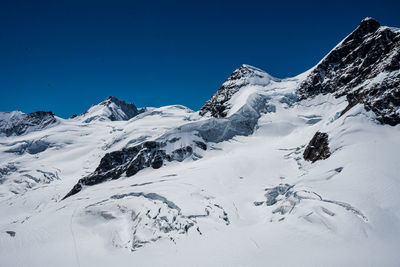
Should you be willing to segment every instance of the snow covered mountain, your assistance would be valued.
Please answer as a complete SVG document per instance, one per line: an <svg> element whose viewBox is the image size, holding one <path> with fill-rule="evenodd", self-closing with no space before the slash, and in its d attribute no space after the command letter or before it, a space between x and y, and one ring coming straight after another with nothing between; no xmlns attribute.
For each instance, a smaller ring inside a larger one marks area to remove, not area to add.
<svg viewBox="0 0 400 267"><path fill-rule="evenodd" d="M96 120L104 121L105 120L115 121L128 120L139 114L140 112L133 103L127 103L124 101L118 99L115 97L111 96L106 99L100 103L96 105L94 105L88 110L82 114L78 116L73 116L73 118L77 118L81 120L86 123Z"/></svg>
<svg viewBox="0 0 400 267"><path fill-rule="evenodd" d="M230 77L226 80L215 94L204 104L200 110L200 115L210 115L217 118L226 117L229 109L236 101L232 98L237 92L242 91L241 89L250 85L255 86L259 85L264 86L268 85L272 81L278 81L280 80L271 76L265 72L257 68L244 64L238 69L233 72ZM246 100L246 98L242 96L242 100Z"/></svg>
<svg viewBox="0 0 400 267"><path fill-rule="evenodd" d="M139 109L112 96L80 115L69 119L58 118L51 113L40 112L27 114L16 112L0 114L0 262L1 266L119 266L207 266L351 266L398 266L400 261L397 249L400 245L400 180L399 176L400 122L399 68L400 64L400 30L381 26L374 19L367 18L313 68L293 78L278 79L255 67L243 65L233 73L197 113L183 106Z"/></svg>

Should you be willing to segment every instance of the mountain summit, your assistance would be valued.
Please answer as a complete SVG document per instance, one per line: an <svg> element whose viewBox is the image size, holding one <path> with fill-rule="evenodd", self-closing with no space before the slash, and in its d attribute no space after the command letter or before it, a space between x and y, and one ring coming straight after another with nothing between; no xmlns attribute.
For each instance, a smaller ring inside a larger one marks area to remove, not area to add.
<svg viewBox="0 0 400 267"><path fill-rule="evenodd" d="M265 86L269 84L271 80L274 81L278 81L279 79L273 77L267 73L262 70L255 67L249 65L243 64L240 68L235 70L225 81L215 94L201 107L200 112L201 116L208 115L218 118L227 116L228 111L232 105L230 101L233 95L239 91L242 88L249 85L254 85Z"/></svg>
<svg viewBox="0 0 400 267"><path fill-rule="evenodd" d="M128 103L113 96L111 96L106 99L100 103L96 105L94 105L88 110L79 116L77 117L83 118L84 122L88 123L95 120L104 121L104 120L117 121L129 120L140 113L139 111L133 103Z"/></svg>
<svg viewBox="0 0 400 267"><path fill-rule="evenodd" d="M298 92L300 99L305 99L321 93L323 94L332 93L338 97L346 95L349 102L349 108L359 103L363 104L366 109L374 112L380 122L395 125L400 123L400 115L399 111L400 103L400 31L396 31L389 27L382 26L375 20L371 18L365 18L356 29L332 50L318 65L314 67L310 74L300 86Z"/></svg>

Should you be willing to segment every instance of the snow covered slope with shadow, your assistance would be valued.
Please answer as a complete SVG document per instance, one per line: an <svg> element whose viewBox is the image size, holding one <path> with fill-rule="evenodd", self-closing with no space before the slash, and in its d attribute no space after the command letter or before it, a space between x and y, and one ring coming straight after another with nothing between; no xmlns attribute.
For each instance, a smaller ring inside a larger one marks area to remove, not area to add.
<svg viewBox="0 0 400 267"><path fill-rule="evenodd" d="M396 118L400 112L397 102L396 70L385 70L382 84L377 82L376 69L389 67L397 58L397 29L380 26L371 19L367 19L311 70L292 78L278 79L255 67L244 65L234 72L198 113L180 105L155 108L138 109L134 115L114 120L108 117L110 109L81 116L66 120L56 117L56 124L26 131L21 135L2 135L0 144L0 265L11 266L199 266L399 266L400 260L398 249L400 242L400 180L399 175L400 126ZM350 74L351 80L342 82Z"/></svg>

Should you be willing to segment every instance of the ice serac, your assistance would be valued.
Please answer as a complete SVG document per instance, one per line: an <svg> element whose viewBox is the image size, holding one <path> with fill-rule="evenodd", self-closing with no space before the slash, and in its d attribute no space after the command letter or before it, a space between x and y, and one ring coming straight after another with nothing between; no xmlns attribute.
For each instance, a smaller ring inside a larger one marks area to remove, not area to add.
<svg viewBox="0 0 400 267"><path fill-rule="evenodd" d="M57 122L53 112L39 111L31 113L25 113L18 111L13 111L11 112L0 112L0 135L10 136L15 135L17 136L25 134L29 132L41 130Z"/></svg>
<svg viewBox="0 0 400 267"><path fill-rule="evenodd" d="M348 109L358 103L362 103L367 110L371 110L375 113L378 120L382 123L393 125L400 123L400 31L395 31L391 28L382 26L375 20L371 18L365 18L356 29L332 50L311 72L298 89L299 98L303 99L320 94L332 93L338 97L346 95L349 102Z"/></svg>
<svg viewBox="0 0 400 267"><path fill-rule="evenodd" d="M235 94L242 88L249 85L266 85L272 80L278 80L262 70L255 67L249 65L243 64L240 68L234 71L231 75L222 85L216 93L201 107L200 112L200 116L209 115L213 117L219 118L227 116L228 112L232 105L231 100L233 95Z"/></svg>
<svg viewBox="0 0 400 267"><path fill-rule="evenodd" d="M125 121L130 119L139 114L141 112L137 108L133 103L128 103L117 98L113 96L111 96L106 99L100 103L96 105L94 105L88 110L79 116L78 117L82 118L84 122L88 123L92 121Z"/></svg>

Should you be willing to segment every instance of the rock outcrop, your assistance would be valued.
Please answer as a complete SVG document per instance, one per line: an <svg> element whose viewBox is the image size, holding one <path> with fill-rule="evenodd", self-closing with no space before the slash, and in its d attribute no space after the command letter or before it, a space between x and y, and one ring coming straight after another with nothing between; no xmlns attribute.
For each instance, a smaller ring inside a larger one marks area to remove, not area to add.
<svg viewBox="0 0 400 267"><path fill-rule="evenodd" d="M108 153L102 158L99 165L93 173L79 180L77 184L72 189L63 199L64 199L81 191L82 187L98 184L106 181L120 178L124 174L129 177L134 175L144 168L152 167L153 169L157 169L163 166L164 162L179 161L179 162L193 155L194 150L192 146L181 147L168 152L168 142L173 142L176 140L172 140L165 142L147 141L139 145ZM203 150L207 147L204 143L198 141L195 142L196 146Z"/></svg>
<svg viewBox="0 0 400 267"><path fill-rule="evenodd" d="M305 150L303 154L304 159L313 163L319 160L323 160L328 158L330 156L330 152L328 142L328 133L316 132L312 139L310 141Z"/></svg>

